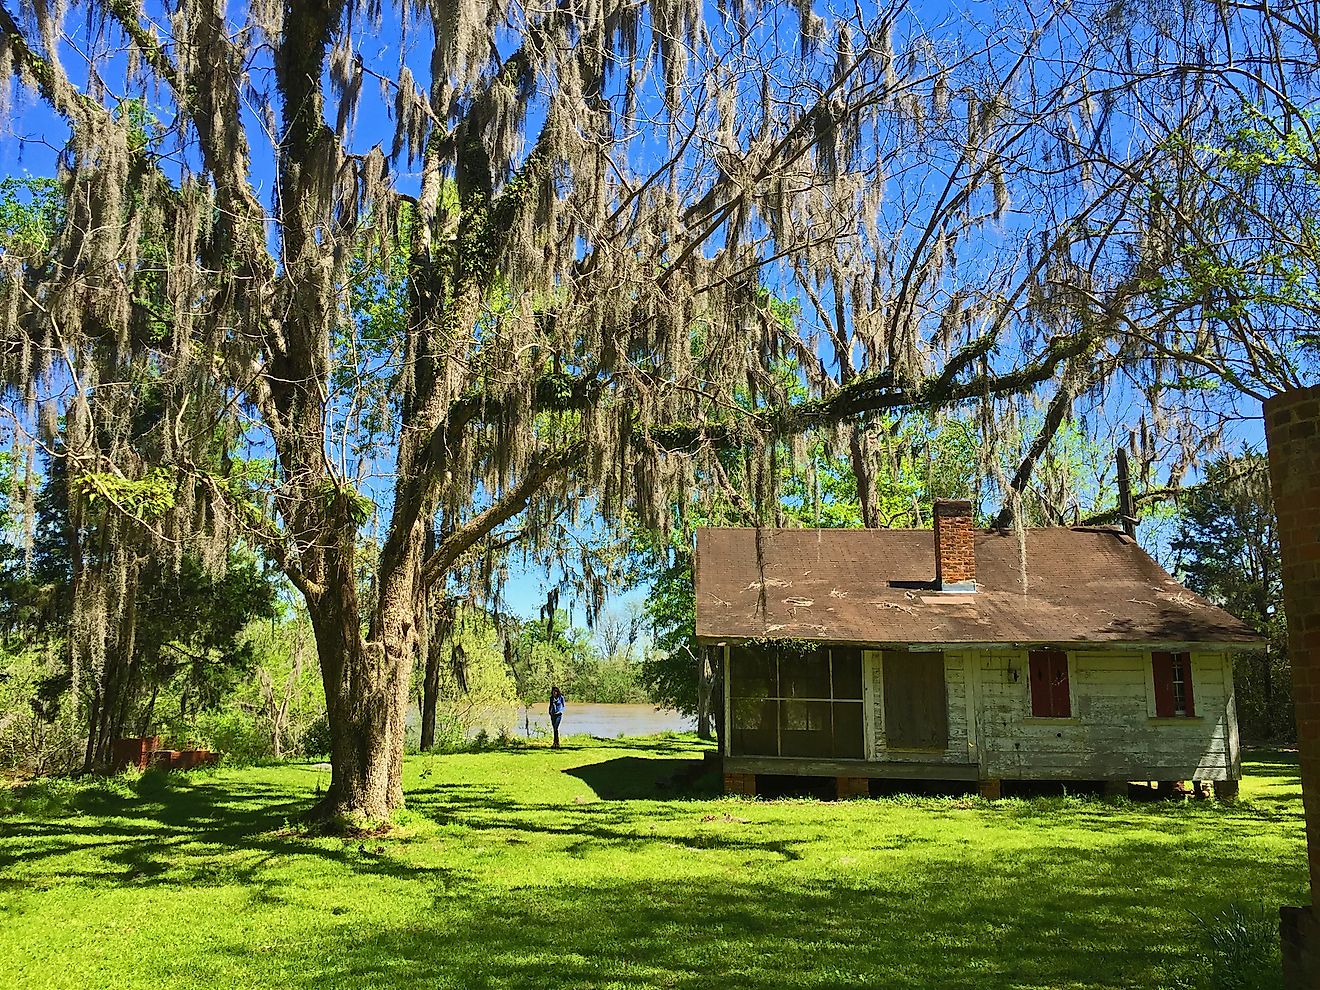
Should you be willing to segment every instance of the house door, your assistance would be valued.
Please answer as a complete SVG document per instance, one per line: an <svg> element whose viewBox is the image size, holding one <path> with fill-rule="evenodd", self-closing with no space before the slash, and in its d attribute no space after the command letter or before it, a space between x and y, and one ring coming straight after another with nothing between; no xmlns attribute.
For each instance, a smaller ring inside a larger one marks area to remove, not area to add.
<svg viewBox="0 0 1320 990"><path fill-rule="evenodd" d="M948 714L944 656L943 652L925 652L885 651L883 655L883 684L886 745L891 749L945 750L948 745Z"/></svg>

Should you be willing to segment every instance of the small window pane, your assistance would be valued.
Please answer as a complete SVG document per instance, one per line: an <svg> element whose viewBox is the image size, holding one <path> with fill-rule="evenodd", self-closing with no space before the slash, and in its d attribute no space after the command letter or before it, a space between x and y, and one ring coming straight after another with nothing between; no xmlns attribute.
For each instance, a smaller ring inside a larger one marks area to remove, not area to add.
<svg viewBox="0 0 1320 990"><path fill-rule="evenodd" d="M846 648L831 648L831 660L833 684L833 698L838 699L862 700L862 657L860 649Z"/></svg>
<svg viewBox="0 0 1320 990"><path fill-rule="evenodd" d="M735 699L731 706L732 727L731 738L731 748L734 755L756 755L777 756L777 702L751 699Z"/></svg>
<svg viewBox="0 0 1320 990"><path fill-rule="evenodd" d="M820 732L829 732L831 727L829 703L818 701L796 701L784 700L780 704L781 731Z"/></svg>
<svg viewBox="0 0 1320 990"><path fill-rule="evenodd" d="M1175 715L1186 715L1187 711L1186 654L1182 653L1173 653L1171 667L1171 674L1173 701L1173 710Z"/></svg>
<svg viewBox="0 0 1320 990"><path fill-rule="evenodd" d="M856 702L835 702L833 706L833 735L834 747L833 756L842 759L860 759L864 757L863 719L863 705Z"/></svg>
<svg viewBox="0 0 1320 990"><path fill-rule="evenodd" d="M782 723L780 728L781 756L827 757L832 754L834 747L832 742L830 702L825 701L782 701L781 706Z"/></svg>
<svg viewBox="0 0 1320 990"><path fill-rule="evenodd" d="M779 670L782 698L796 698L830 699L830 681L828 653L825 649L814 649L804 654L786 650L781 656Z"/></svg>
<svg viewBox="0 0 1320 990"><path fill-rule="evenodd" d="M730 649L730 689L732 698L759 698L774 697L778 695L775 655L770 651L739 646Z"/></svg>

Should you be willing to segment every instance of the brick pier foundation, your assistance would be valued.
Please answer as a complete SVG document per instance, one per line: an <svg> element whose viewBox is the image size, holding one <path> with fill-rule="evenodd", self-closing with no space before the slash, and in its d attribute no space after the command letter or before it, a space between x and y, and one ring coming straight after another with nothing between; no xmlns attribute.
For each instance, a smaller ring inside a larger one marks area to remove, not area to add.
<svg viewBox="0 0 1320 990"><path fill-rule="evenodd" d="M726 794L752 797L756 796L756 775L751 773L724 773L724 788Z"/></svg>
<svg viewBox="0 0 1320 990"><path fill-rule="evenodd" d="M869 779L865 778L838 776L836 780L836 793L839 800L869 796Z"/></svg>

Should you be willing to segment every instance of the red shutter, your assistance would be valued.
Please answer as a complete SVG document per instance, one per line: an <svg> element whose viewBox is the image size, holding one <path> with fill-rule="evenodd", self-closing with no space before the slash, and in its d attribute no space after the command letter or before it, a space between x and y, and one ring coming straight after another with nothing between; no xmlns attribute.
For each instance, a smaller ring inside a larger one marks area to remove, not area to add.
<svg viewBox="0 0 1320 990"><path fill-rule="evenodd" d="M1191 653L1183 653L1183 666L1185 689L1186 711L1186 716L1191 717L1195 715L1193 684L1191 658Z"/></svg>
<svg viewBox="0 0 1320 990"><path fill-rule="evenodd" d="M1067 654L1060 651L1056 651L1051 654L1052 662L1051 680L1052 712L1057 717L1071 717Z"/></svg>
<svg viewBox="0 0 1320 990"><path fill-rule="evenodd" d="M1032 715L1036 717L1071 717L1069 690L1067 656L1063 651L1037 650L1029 652L1029 665L1031 685Z"/></svg>
<svg viewBox="0 0 1320 990"><path fill-rule="evenodd" d="M1172 684L1172 654L1165 652L1151 652L1156 707L1156 716L1163 718L1174 716L1174 704Z"/></svg>
<svg viewBox="0 0 1320 990"><path fill-rule="evenodd" d="M1032 715L1038 717L1049 716L1051 706L1049 653L1041 651L1030 651L1029 656L1029 674L1031 690Z"/></svg>

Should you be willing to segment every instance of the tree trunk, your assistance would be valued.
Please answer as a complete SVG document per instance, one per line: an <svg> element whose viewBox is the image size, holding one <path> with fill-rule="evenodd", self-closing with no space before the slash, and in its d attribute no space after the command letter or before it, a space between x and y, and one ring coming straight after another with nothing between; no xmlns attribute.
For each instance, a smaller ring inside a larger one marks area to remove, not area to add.
<svg viewBox="0 0 1320 990"><path fill-rule="evenodd" d="M111 765L115 740L122 735L135 689L136 669L134 658L136 646L136 580L131 575L126 583L125 603L112 650L107 652L95 689L93 703L89 711L88 726L88 740L83 767L83 773L104 772L114 769Z"/></svg>
<svg viewBox="0 0 1320 990"><path fill-rule="evenodd" d="M439 672L438 651L424 646L425 658L421 720L421 735L420 748L424 751L429 751L434 748L439 686Z"/></svg>
<svg viewBox="0 0 1320 990"><path fill-rule="evenodd" d="M154 715L154 708L158 697L159 689L159 683L153 683L150 697L139 722L138 736L145 737L148 735Z"/></svg>
<svg viewBox="0 0 1320 990"><path fill-rule="evenodd" d="M384 821L404 802L401 782L405 720L407 708L407 666L378 643L366 643L356 624L356 615L342 616L336 608L329 615L313 613L313 622L322 669L331 742L331 781L325 797L310 814L314 820Z"/></svg>
<svg viewBox="0 0 1320 990"><path fill-rule="evenodd" d="M864 528L879 528L880 523L877 500L874 489L873 468L867 456L865 439L862 426L854 426L850 433L850 456Z"/></svg>
<svg viewBox="0 0 1320 990"><path fill-rule="evenodd" d="M356 823L385 821L404 804L402 773L406 724L419 604L420 533L403 539L406 544L392 566L383 567L379 579L377 604L368 636L363 637L353 564L353 532L347 529L345 544L328 555L330 581L310 611L322 671L331 741L332 776L327 794L310 816L317 820Z"/></svg>
<svg viewBox="0 0 1320 990"><path fill-rule="evenodd" d="M704 740L712 739L712 701L715 685L714 668L709 647L699 647L696 658L698 671L697 711L697 735Z"/></svg>
<svg viewBox="0 0 1320 990"><path fill-rule="evenodd" d="M1262 672L1263 704L1264 714L1263 720L1266 738L1274 739L1276 723L1274 691L1272 671L1272 656L1267 648L1260 653Z"/></svg>
<svg viewBox="0 0 1320 990"><path fill-rule="evenodd" d="M95 755L97 750L98 726L100 722L101 700L101 693L99 685L94 687L92 697L88 709L88 734L82 769L82 774L90 773L95 765Z"/></svg>

